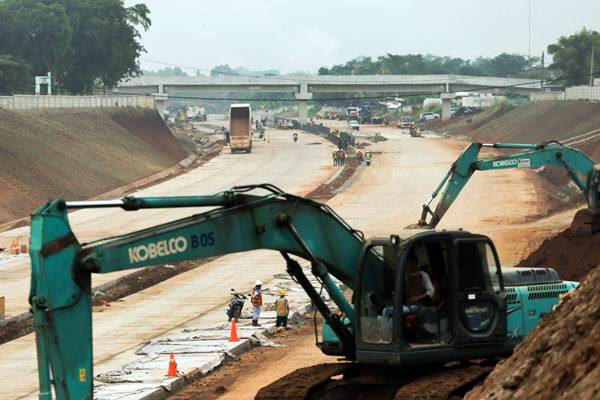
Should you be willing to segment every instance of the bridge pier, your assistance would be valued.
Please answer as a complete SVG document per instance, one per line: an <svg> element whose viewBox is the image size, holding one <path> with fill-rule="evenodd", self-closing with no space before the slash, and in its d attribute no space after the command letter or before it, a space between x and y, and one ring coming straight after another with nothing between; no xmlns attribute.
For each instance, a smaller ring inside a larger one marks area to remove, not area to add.
<svg viewBox="0 0 600 400"><path fill-rule="evenodd" d="M161 84L162 85L158 85L158 93L153 93L155 108L163 120L165 119L166 104L168 100L168 94L165 94L163 89L163 85Z"/></svg>
<svg viewBox="0 0 600 400"><path fill-rule="evenodd" d="M312 99L312 93L308 91L308 83L300 83L299 88L300 86L300 92L295 93L295 97L298 101L298 105L299 119L300 124L306 124L308 115L308 101Z"/></svg>
<svg viewBox="0 0 600 400"><path fill-rule="evenodd" d="M442 121L447 120L451 118L451 100L455 97L454 93L442 93L440 96L442 101L441 106L442 106L441 115L441 119Z"/></svg>

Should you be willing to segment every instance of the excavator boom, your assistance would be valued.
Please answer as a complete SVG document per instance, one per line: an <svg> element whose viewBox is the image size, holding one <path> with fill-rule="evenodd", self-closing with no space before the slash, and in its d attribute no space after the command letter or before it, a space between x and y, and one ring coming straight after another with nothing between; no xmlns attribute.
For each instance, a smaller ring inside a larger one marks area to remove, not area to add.
<svg viewBox="0 0 600 400"><path fill-rule="evenodd" d="M361 252L363 240L361 234L350 227L328 207L310 200L284 193L272 186L261 185L237 188L210 196L135 198L94 202L67 202L60 200L51 201L36 211L32 218L31 232L32 283L30 295L36 330L41 399L51 399L51 375L54 382L57 397L61 399L80 399L91 398L93 383L92 362L91 273L103 273L258 249L270 249L281 252L286 261L288 272L298 280L342 343L343 353L352 359L354 342L350 328L341 322L343 317L353 320L354 310L333 281L332 275L352 289L356 286L354 271ZM69 225L67 212L69 208L118 207L128 210L168 207L199 207L204 206L217 207L207 212L135 232L86 244L79 244ZM312 270L342 313L336 315L327 307L290 254L305 258L312 262ZM266 189L269 193L261 196L248 194L249 189ZM379 258L372 256L369 261L376 264Z"/></svg>
<svg viewBox="0 0 600 400"><path fill-rule="evenodd" d="M600 215L600 166L595 165L594 161L581 151L556 142L538 144L524 144L502 143L489 144L473 143L468 146L453 164L431 196L428 202L424 205L418 226L435 228L445 214L476 171L522 168L534 169L549 166L554 166L563 168L574 183L582 192L586 198L590 212L595 215ZM487 147L499 149L515 149L524 150L517 153L488 158L479 158L479 153L482 147ZM434 211L429 207L442 189L444 191Z"/></svg>

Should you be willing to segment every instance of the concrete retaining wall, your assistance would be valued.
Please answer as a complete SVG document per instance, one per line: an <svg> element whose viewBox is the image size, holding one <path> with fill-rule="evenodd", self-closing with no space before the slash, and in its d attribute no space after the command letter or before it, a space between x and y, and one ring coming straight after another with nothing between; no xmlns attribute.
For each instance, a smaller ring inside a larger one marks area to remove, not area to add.
<svg viewBox="0 0 600 400"><path fill-rule="evenodd" d="M573 87L566 88L565 93L565 98L568 100L578 100L585 99L589 100L600 101L600 86L577 86Z"/></svg>
<svg viewBox="0 0 600 400"><path fill-rule="evenodd" d="M533 102L540 101L575 100L583 100L600 101L600 86L575 86L566 88L564 92L549 92L530 94L528 98Z"/></svg>
<svg viewBox="0 0 600 400"><path fill-rule="evenodd" d="M355 144L354 136L350 133L346 132L339 132L339 134L333 133L330 128L319 125L309 125L305 124L301 126L302 130L312 133L321 135L325 137L336 146L340 146L345 149L348 146L354 146Z"/></svg>
<svg viewBox="0 0 600 400"><path fill-rule="evenodd" d="M91 108L114 107L130 107L155 108L154 98L150 96L118 95L101 95L79 96L52 96L30 95L15 95L11 96L0 96L0 108L16 110L23 109L38 109L61 108Z"/></svg>
<svg viewBox="0 0 600 400"><path fill-rule="evenodd" d="M529 100L533 102L546 101L551 101L564 100L564 93L562 92L545 92L541 93L529 94Z"/></svg>

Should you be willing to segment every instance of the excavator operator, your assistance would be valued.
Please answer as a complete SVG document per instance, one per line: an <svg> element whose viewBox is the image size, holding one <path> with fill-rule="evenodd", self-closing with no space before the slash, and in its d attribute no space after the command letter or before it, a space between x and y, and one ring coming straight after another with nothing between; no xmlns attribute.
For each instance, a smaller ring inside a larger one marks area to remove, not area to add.
<svg viewBox="0 0 600 400"><path fill-rule="evenodd" d="M418 260L414 253L409 256L409 259L407 265L407 287L406 291L407 295L407 301L405 305L403 305L403 314L414 314L418 312L424 307L433 305L436 295L436 288L427 270L426 266L419 267Z"/></svg>

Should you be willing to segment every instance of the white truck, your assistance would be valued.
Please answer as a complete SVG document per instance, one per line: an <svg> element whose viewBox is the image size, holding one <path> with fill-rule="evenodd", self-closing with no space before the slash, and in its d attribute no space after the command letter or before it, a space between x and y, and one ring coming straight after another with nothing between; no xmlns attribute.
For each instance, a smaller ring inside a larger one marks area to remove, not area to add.
<svg viewBox="0 0 600 400"><path fill-rule="evenodd" d="M229 141L231 152L243 151L247 153L250 153L252 149L251 113L250 104L232 104L230 107L230 118Z"/></svg>

